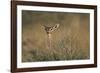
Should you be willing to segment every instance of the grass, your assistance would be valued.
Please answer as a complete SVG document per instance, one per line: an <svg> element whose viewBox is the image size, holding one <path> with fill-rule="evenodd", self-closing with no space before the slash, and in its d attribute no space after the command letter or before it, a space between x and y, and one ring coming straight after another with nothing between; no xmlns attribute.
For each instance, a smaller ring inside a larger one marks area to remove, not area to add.
<svg viewBox="0 0 100 73"><path fill-rule="evenodd" d="M78 60L85 59L89 59L89 52L88 48L84 50L85 47L81 48L81 44L79 44L79 42L78 38L69 39L73 37L68 37L63 39L59 41L58 40L55 44L55 41L52 41L52 48L51 49L43 48L44 47L39 48L28 48L26 49L31 49L25 52L25 49L23 49L23 60L22 58L23 62L28 62L43 61L52 61L67 60ZM33 47L33 45L31 46Z"/></svg>
<svg viewBox="0 0 100 73"><path fill-rule="evenodd" d="M90 45L89 38L90 40L89 29L89 15L87 14L63 13L59 13L39 12L41 13L35 12L32 13L29 11L30 12L26 11L25 13L25 10L22 17L23 17L22 38L22 62L29 62L46 61L52 61L69 60L78 60L89 59L90 57ZM53 48L49 49L47 47L47 35L44 29L41 25L41 24L45 24L50 23L47 25L52 24L49 26L56 24L54 23L59 22L60 25L58 29L52 33L52 38L51 43L52 41L51 47ZM53 14L55 15L52 15ZM27 17L28 16L30 17Z"/></svg>

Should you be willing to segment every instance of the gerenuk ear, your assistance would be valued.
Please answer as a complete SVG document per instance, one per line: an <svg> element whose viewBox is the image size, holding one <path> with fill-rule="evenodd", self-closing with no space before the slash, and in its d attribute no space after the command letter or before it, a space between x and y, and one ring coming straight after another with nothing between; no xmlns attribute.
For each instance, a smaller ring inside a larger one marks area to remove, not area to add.
<svg viewBox="0 0 100 73"><path fill-rule="evenodd" d="M46 26L42 24L40 24L42 29L45 29Z"/></svg>
<svg viewBox="0 0 100 73"><path fill-rule="evenodd" d="M56 28L58 28L60 24L56 24Z"/></svg>

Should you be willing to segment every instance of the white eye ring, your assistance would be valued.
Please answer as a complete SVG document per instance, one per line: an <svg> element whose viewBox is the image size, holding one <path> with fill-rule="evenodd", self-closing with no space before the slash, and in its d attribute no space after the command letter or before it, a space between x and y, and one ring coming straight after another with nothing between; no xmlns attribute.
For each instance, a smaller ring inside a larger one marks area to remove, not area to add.
<svg viewBox="0 0 100 73"><path fill-rule="evenodd" d="M51 31L54 29L50 28L50 32Z"/></svg>

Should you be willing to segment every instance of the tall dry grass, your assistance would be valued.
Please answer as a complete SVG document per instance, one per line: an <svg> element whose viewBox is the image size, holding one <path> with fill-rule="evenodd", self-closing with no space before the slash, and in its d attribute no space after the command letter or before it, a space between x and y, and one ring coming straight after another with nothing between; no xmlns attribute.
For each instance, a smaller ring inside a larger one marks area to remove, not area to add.
<svg viewBox="0 0 100 73"><path fill-rule="evenodd" d="M23 11L23 19L22 40L22 62L27 62L44 61L51 61L68 60L74 60L89 59L90 57L90 44L89 25L89 14L70 13L59 13L41 12ZM55 31L52 34L51 47L53 48L49 49L47 47L47 35L44 29L41 25L41 24L45 24L46 25L51 26L55 24L58 23L60 24L60 27Z"/></svg>

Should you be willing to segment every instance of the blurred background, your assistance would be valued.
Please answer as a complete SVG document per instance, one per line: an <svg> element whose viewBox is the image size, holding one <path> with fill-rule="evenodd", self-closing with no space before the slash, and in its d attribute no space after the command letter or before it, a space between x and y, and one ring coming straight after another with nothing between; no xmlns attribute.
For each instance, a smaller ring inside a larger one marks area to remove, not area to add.
<svg viewBox="0 0 100 73"><path fill-rule="evenodd" d="M76 13L52 12L34 11L29 11L23 10L22 13L22 62L26 62L43 61L50 61L67 60L74 60L89 59L90 55L89 48L90 50L90 37L90 29L89 20L90 15L87 13ZM42 25L48 26L51 27L55 25L56 24L60 24L59 28L52 32L51 41L51 48L49 49L46 47L48 46L47 39L47 34L43 26Z"/></svg>

